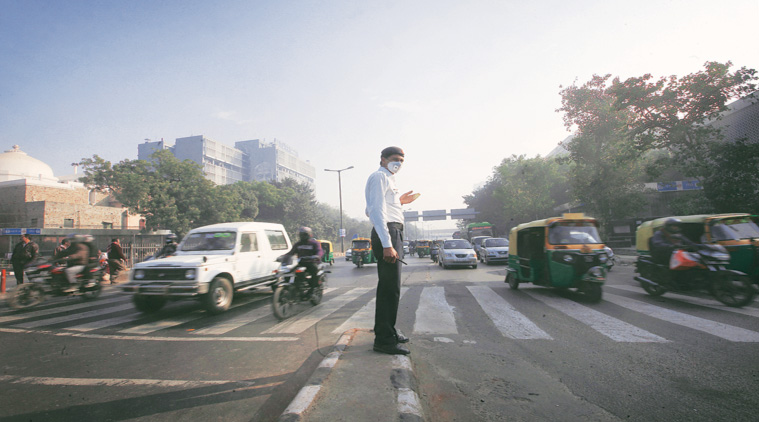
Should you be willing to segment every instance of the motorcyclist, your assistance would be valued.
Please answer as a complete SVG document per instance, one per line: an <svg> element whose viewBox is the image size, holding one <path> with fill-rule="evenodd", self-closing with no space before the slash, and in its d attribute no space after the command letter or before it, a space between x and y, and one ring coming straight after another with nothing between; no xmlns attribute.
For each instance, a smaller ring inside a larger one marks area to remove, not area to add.
<svg viewBox="0 0 759 422"><path fill-rule="evenodd" d="M698 245L681 234L681 220L676 218L670 218L665 221L664 226L655 233L651 240L651 252L654 262L664 265L668 265L672 254L675 250L682 249L691 249Z"/></svg>
<svg viewBox="0 0 759 422"><path fill-rule="evenodd" d="M79 273L85 270L90 262L91 249L88 244L86 235L70 235L69 238L70 242L70 246L59 255L58 260L65 261L67 265L67 267L64 271L71 287L77 284L76 278Z"/></svg>
<svg viewBox="0 0 759 422"><path fill-rule="evenodd" d="M286 260L294 255L298 255L300 265L305 266L310 275L308 296L310 296L318 285L318 281L317 276L319 268L319 263L323 255L323 251L320 243L313 238L313 234L311 228L303 226L298 229L298 235L299 241L294 244L291 250L284 255Z"/></svg>
<svg viewBox="0 0 759 422"><path fill-rule="evenodd" d="M165 243L161 250L153 258L158 259L174 255L176 252L178 244L177 243L177 236L173 233L166 236Z"/></svg>

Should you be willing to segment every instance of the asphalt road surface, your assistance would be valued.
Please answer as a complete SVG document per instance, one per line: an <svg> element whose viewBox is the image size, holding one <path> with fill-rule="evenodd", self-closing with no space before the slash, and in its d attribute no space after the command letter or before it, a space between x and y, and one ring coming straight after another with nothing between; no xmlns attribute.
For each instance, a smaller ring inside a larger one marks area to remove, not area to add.
<svg viewBox="0 0 759 422"><path fill-rule="evenodd" d="M759 348L759 307L755 304L742 309L728 309L706 295L668 295L652 299L632 279L632 267L618 266L610 273L601 304L587 304L579 297L525 284L514 292L504 282L504 265L480 266L476 269L442 269L427 258L407 258L398 324L411 339L411 357L425 414L430 421L511 420L667 420L756 420L759 409L759 364L755 363ZM0 420L183 420L268 421L278 417L343 331L352 328L372 328L376 272L374 264L360 269L341 259L332 268L325 300L318 306L303 305L303 311L286 322L277 322L270 310L271 292L266 289L239 295L228 313L209 316L194 302L174 302L153 316L136 313L128 297L108 288L98 300L86 303L77 298L53 298L31 311L15 312L0 304Z"/></svg>

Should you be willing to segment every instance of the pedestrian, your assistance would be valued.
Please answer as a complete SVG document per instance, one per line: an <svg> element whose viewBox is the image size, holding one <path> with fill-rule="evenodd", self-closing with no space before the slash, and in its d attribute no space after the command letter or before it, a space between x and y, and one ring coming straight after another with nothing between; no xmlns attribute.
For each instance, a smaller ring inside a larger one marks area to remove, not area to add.
<svg viewBox="0 0 759 422"><path fill-rule="evenodd" d="M121 247L120 240L117 238L113 238L107 250L108 256L109 276L111 284L114 284L119 272L125 269L126 258Z"/></svg>
<svg viewBox="0 0 759 422"><path fill-rule="evenodd" d="M388 147L381 151L380 168L368 177L365 192L367 206L365 211L373 226L371 234L372 251L377 260L378 281L376 297L375 323L374 327L375 337L373 349L378 352L390 354L408 354L411 352L400 344L410 341L395 327L400 296L401 272L401 261L403 254L403 219L402 206L412 202L420 196L410 191L400 195L396 185L395 178L405 159L404 151L397 147Z"/></svg>
<svg viewBox="0 0 759 422"><path fill-rule="evenodd" d="M62 252L66 250L70 245L70 241L68 238L64 238L63 240L62 238L60 245L55 248L54 253L54 259L58 259Z"/></svg>
<svg viewBox="0 0 759 422"><path fill-rule="evenodd" d="M39 250L38 245L34 242L31 239L28 234L22 234L19 241L15 246L11 257L11 261L16 279L17 285L23 284L24 278L24 267L30 262L37 258Z"/></svg>

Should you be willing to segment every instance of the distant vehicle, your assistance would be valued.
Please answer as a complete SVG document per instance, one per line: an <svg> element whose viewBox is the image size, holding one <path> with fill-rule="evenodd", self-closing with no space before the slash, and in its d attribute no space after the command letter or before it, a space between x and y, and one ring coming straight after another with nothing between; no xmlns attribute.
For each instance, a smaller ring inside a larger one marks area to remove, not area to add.
<svg viewBox="0 0 759 422"><path fill-rule="evenodd" d="M403 241L403 247L404 253L405 255L409 255L409 248L410 242L408 241Z"/></svg>
<svg viewBox="0 0 759 422"><path fill-rule="evenodd" d="M452 238L455 239L461 239L462 237L462 235L460 231L457 231L453 233Z"/></svg>
<svg viewBox="0 0 759 422"><path fill-rule="evenodd" d="M281 224L257 222L237 222L211 225L191 230L180 243L174 256L137 263L130 273L130 281L121 287L123 292L131 295L136 308L142 312L156 312L169 300L195 298L201 301L208 312L216 314L226 311L232 302L234 292L261 286L271 286L278 280L275 271L280 267L275 258L291 249L292 245L285 229Z"/></svg>
<svg viewBox="0 0 759 422"><path fill-rule="evenodd" d="M351 261L352 257L352 251L351 249L347 249L345 252L345 260L347 261Z"/></svg>
<svg viewBox="0 0 759 422"><path fill-rule="evenodd" d="M466 240L462 239L450 239L443 242L442 247L439 251L439 265L446 269L453 266L470 266L473 268L477 268L477 261L476 254L470 243Z"/></svg>
<svg viewBox="0 0 759 422"><path fill-rule="evenodd" d="M481 244L483 240L491 238L493 236L488 236L482 235L484 236L475 236L470 239L471 244L477 255L478 260L482 260L482 257L480 251Z"/></svg>
<svg viewBox="0 0 759 422"><path fill-rule="evenodd" d="M509 241L504 238L487 238L482 241L480 248L480 260L487 265L494 263L508 263L509 249Z"/></svg>
<svg viewBox="0 0 759 422"><path fill-rule="evenodd" d="M481 222L479 223L471 223L467 225L467 238L471 241L473 237L478 236L483 236L494 237L494 229L493 225L487 222Z"/></svg>

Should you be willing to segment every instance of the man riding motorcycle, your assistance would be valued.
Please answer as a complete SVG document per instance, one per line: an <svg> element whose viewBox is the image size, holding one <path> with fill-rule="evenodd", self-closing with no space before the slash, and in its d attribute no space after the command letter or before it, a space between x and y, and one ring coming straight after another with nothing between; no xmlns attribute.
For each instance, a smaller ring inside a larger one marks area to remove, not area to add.
<svg viewBox="0 0 759 422"><path fill-rule="evenodd" d="M177 236L174 234L168 234L165 240L165 244L162 248L153 258L158 259L174 255L176 252L178 244L177 243Z"/></svg>
<svg viewBox="0 0 759 422"><path fill-rule="evenodd" d="M317 276L319 264L323 255L323 251L320 243L313 238L312 230L308 227L301 227L298 231L299 241L294 244L291 250L282 257L288 259L294 255L298 256L300 264L306 267L311 276L309 280L309 288L308 295L310 296L318 285L318 280Z"/></svg>
<svg viewBox="0 0 759 422"><path fill-rule="evenodd" d="M692 249L698 245L681 234L682 229L681 227L682 221L676 218L668 218L662 229L658 230L651 239L651 251L652 257L657 264L668 265L673 252L679 249Z"/></svg>
<svg viewBox="0 0 759 422"><path fill-rule="evenodd" d="M97 257L97 252L93 242L94 238L90 235L69 235L70 246L59 255L58 260L66 261L68 266L64 271L71 287L77 285L76 276L85 271L92 262L91 257Z"/></svg>

